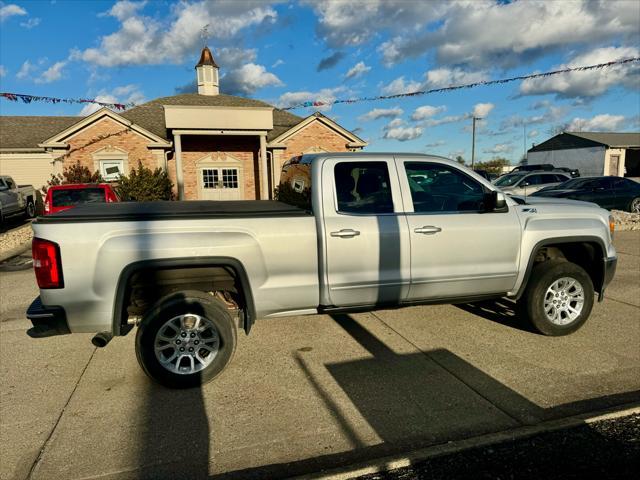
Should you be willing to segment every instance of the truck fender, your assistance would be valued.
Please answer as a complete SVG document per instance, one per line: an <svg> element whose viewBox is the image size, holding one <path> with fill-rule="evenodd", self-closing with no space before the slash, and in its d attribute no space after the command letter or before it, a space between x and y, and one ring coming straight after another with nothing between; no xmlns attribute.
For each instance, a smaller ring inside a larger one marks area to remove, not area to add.
<svg viewBox="0 0 640 480"><path fill-rule="evenodd" d="M255 320L256 312L250 282L244 266L239 260L231 257L214 257L191 257L160 259L153 259L138 261L126 265L119 276L117 284L113 310L112 329L114 335L125 335L132 327L127 325L127 306L128 290L127 286L132 276L139 270L159 268L165 269L187 267L226 267L232 269L239 281L242 288L242 293L246 307L244 312L243 325L244 330L248 335Z"/></svg>
<svg viewBox="0 0 640 480"><path fill-rule="evenodd" d="M568 237L558 237L545 239L538 242L530 252L525 273L521 283L514 298L518 300L522 297L527 285L534 265L537 252L543 247L554 245L570 243L594 243L599 245L601 257L603 261L606 257L606 247L602 239L597 236L572 236ZM599 295L602 295L602 282L598 283L594 281L594 286Z"/></svg>

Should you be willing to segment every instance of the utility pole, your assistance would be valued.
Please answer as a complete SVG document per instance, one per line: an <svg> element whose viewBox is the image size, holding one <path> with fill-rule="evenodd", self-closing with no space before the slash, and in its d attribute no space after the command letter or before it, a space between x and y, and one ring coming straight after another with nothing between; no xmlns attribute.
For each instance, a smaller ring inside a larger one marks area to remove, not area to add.
<svg viewBox="0 0 640 480"><path fill-rule="evenodd" d="M474 169L475 157L475 138L476 122L477 120L481 120L481 118L473 116L472 119L472 143L471 164L471 168Z"/></svg>

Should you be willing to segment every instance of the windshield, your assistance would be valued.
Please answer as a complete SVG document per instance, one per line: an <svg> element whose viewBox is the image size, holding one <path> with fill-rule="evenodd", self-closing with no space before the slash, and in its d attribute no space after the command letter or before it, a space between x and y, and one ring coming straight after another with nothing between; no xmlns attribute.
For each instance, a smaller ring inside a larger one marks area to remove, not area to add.
<svg viewBox="0 0 640 480"><path fill-rule="evenodd" d="M515 183L526 175L526 173L516 173L514 174L508 174L496 180L494 184L501 187L514 185Z"/></svg>

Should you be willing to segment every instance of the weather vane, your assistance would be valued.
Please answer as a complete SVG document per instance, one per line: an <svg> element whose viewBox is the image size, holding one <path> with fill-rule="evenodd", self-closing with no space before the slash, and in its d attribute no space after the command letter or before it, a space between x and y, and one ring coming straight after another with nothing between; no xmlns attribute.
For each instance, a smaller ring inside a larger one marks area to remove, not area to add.
<svg viewBox="0 0 640 480"><path fill-rule="evenodd" d="M209 38L209 28L210 24L208 23L201 28L200 33L200 38L201 36L203 42L203 46L206 46L208 38Z"/></svg>

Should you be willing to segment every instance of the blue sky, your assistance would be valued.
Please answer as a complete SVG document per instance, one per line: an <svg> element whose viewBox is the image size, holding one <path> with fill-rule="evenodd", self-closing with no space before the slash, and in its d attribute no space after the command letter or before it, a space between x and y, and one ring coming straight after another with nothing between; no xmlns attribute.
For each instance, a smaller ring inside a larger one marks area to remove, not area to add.
<svg viewBox="0 0 640 480"><path fill-rule="evenodd" d="M85 1L42 0L0 2L0 91L57 97L96 98L103 101L139 103L193 89L194 69L203 42L200 31L208 23L207 42L221 67L221 92L261 99L279 107L306 101L384 95L526 74L566 66L578 66L640 56L640 2L633 0L611 1L474 1L426 2L393 0L272 2L264 1ZM471 159L471 115L484 117L477 130L476 160L486 160L499 156L518 162L525 146L544 141L555 131L638 131L640 127L640 65L636 63L606 70L566 74L542 79L408 98L332 106L321 111L370 142L369 150L426 152ZM92 106L41 103L21 104L0 99L1 115L76 115L90 113ZM297 109L293 112L304 117L314 109Z"/></svg>

